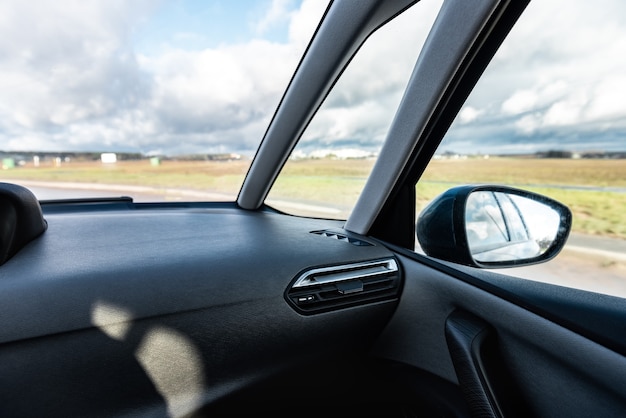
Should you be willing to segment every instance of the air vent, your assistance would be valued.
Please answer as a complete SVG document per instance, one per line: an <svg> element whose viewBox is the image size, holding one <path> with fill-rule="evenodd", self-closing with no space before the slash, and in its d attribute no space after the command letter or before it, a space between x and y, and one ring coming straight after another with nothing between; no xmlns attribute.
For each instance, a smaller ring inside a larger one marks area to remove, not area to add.
<svg viewBox="0 0 626 418"><path fill-rule="evenodd" d="M327 237L336 239L340 241L346 242L356 246L372 246L373 244L359 239L357 238L351 237L345 234L335 232L327 230L321 230L317 231L311 231L311 233Z"/></svg>
<svg viewBox="0 0 626 418"><path fill-rule="evenodd" d="M299 312L305 314L312 314L347 307L397 298L400 290L400 283L401 277L396 259L387 259L311 269L300 275L286 293L286 297L290 304Z"/></svg>

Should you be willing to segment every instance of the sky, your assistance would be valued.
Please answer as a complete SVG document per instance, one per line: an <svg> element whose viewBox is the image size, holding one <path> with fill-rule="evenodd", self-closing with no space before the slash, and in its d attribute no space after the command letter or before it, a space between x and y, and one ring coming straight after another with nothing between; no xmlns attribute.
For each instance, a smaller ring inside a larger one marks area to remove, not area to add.
<svg viewBox="0 0 626 418"><path fill-rule="evenodd" d="M91 0L24 1L3 0L0 9L0 151L48 151L135 152L166 155L232 152L253 155L299 60L327 5L323 0L218 1L214 0ZM621 0L580 1L533 0L501 48L444 139L441 149L462 153L523 153L552 149L626 151L626 3ZM374 34L354 60L303 136L301 149L305 152L328 148L376 150L382 142L428 30L442 1L423 0L382 30Z"/></svg>

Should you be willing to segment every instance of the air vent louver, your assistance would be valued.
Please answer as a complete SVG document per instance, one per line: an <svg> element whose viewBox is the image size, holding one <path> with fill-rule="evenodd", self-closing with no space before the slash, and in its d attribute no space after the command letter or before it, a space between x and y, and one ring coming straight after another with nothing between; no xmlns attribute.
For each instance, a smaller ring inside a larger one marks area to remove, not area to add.
<svg viewBox="0 0 626 418"><path fill-rule="evenodd" d="M318 231L311 231L311 233L327 237L336 239L340 241L346 242L356 246L372 246L373 244L357 238L351 237L345 234L335 232L327 230L320 230Z"/></svg>
<svg viewBox="0 0 626 418"><path fill-rule="evenodd" d="M401 276L395 259L379 260L312 269L305 272L296 279L286 294L286 298L297 311L304 314L312 314L352 306L397 298L399 293Z"/></svg>

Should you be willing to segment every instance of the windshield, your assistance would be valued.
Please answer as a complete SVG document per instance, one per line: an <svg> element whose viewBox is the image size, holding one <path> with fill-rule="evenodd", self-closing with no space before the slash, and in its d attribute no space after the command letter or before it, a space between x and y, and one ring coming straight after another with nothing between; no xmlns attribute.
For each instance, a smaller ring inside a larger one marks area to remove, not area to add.
<svg viewBox="0 0 626 418"><path fill-rule="evenodd" d="M329 2L314 0L220 1L63 1L31 3L9 0L0 4L0 155L3 169L0 180L26 185L41 199L130 195L137 201L190 200L234 200L258 146L295 69ZM579 0L565 9L559 1L532 2L461 111L435 157L442 166L454 158L481 157L467 162L485 170L484 158L500 155L568 154L577 157L592 155L610 157L617 167L604 171L610 182L598 186L623 187L623 165L618 159L626 149L623 88L625 84L622 53L626 41L623 2L607 0L602 7ZM352 63L307 130L284 172L292 178L279 178L268 202L291 213L298 213L293 204L279 206L287 200L322 209L321 216L345 218L364 184L394 113L424 37L442 1L421 1L389 25L401 28L398 34L375 33ZM437 170L437 182L474 181L520 183L496 176L469 177L457 167L449 176L447 170ZM564 174L563 178L551 177L550 182L584 184L591 176ZM328 188L329 181L308 178L310 170L343 180ZM536 169L523 171L529 185L545 184ZM427 200L444 186L421 183L433 189L430 193L419 192L420 199ZM303 178L325 193L313 193L301 187ZM326 164L330 158L339 160L340 176L335 165ZM571 22L583 21L589 25L572 28Z"/></svg>
<svg viewBox="0 0 626 418"><path fill-rule="evenodd" d="M294 70L327 6L326 1L107 1L63 1L30 3L10 0L0 4L0 149L3 164L2 180L20 183L30 188L41 199L49 199L129 195L137 201L185 200L235 200L248 167Z"/></svg>

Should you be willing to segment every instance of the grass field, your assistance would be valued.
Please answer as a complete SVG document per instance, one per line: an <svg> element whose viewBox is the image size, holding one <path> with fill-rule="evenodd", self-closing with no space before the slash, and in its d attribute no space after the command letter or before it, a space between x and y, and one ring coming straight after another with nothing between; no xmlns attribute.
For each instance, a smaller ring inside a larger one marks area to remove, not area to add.
<svg viewBox="0 0 626 418"><path fill-rule="evenodd" d="M615 237L626 239L626 193L616 191L584 190L585 187L626 189L626 160L523 159L519 158L492 158L484 159L434 160L424 174L417 188L418 210L438 194L457 184L480 183L507 184L541 193L567 204L574 214L574 232ZM194 162L163 161L160 166L151 166L148 161L122 161L112 165L103 165L98 162L76 163L64 163L57 167L50 163L36 168L28 165L3 172L2 178L27 180L77 182L149 186L163 188L195 189L235 195L245 176L250 161L210 162ZM373 163L367 160L322 160L289 161L274 187L269 198L310 202L324 202L348 210L357 199Z"/></svg>
<svg viewBox="0 0 626 418"><path fill-rule="evenodd" d="M506 184L543 194L567 205L573 213L573 231L587 234L607 236L626 239L626 160L523 159L509 158L493 158L488 160L478 159L456 160L434 160L426 171L418 188L418 206L423 205L439 193L443 192L453 184L482 183ZM606 188L623 189L620 191L586 190L585 188ZM441 180L451 184L440 184Z"/></svg>

